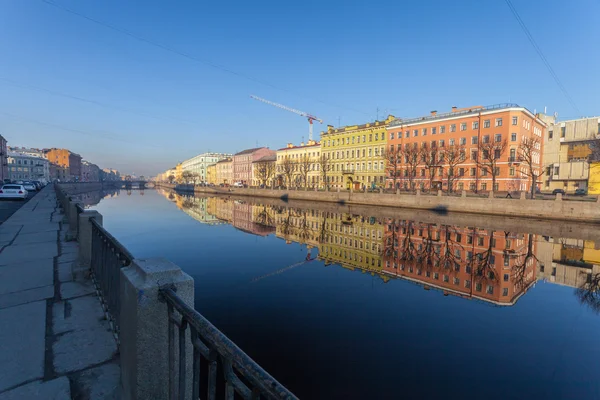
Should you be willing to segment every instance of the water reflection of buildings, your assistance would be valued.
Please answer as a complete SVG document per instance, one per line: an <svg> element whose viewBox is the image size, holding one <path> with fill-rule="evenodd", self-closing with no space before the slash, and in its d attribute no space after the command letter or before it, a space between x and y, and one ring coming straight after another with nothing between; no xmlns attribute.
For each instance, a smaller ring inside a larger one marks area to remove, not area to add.
<svg viewBox="0 0 600 400"><path fill-rule="evenodd" d="M596 249L596 245L593 241L577 239L541 237L538 243L538 256L540 263L537 274L539 279L549 282L572 287L579 288L583 287L592 280L593 276L600 274L600 249Z"/></svg>
<svg viewBox="0 0 600 400"><path fill-rule="evenodd" d="M209 212L208 198L197 198L193 196L188 196L176 195L175 202L178 208L179 208L187 214L199 222L211 225L216 225L225 223L227 221L221 221L213 214Z"/></svg>
<svg viewBox="0 0 600 400"><path fill-rule="evenodd" d="M98 191L93 191L70 196L79 202L83 203L85 209L97 205L102 199L107 198L112 198L117 196L120 194L120 190L116 188L108 188Z"/></svg>

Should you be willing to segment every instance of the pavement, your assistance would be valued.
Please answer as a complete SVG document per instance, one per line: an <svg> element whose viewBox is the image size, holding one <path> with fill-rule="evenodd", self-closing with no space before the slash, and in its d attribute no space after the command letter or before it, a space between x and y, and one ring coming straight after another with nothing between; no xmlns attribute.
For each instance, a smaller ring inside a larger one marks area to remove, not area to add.
<svg viewBox="0 0 600 400"><path fill-rule="evenodd" d="M24 200L2 199L0 201L0 224L7 220L11 215L19 209L27 202L33 198L38 192L29 192L28 198Z"/></svg>
<svg viewBox="0 0 600 400"><path fill-rule="evenodd" d="M118 399L120 391L120 370L117 346L90 278L75 282L72 270L78 255L78 243L65 240L69 228L57 203L53 185L48 185L18 209L0 225L0 400L19 399L76 399L80 400Z"/></svg>

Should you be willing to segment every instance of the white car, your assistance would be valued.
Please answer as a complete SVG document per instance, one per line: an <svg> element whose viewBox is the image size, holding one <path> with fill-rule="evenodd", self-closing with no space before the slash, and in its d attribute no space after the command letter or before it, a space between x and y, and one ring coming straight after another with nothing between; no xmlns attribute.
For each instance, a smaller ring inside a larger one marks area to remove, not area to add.
<svg viewBox="0 0 600 400"><path fill-rule="evenodd" d="M22 183L22 185L25 190L35 192L37 189L34 183L27 181L26 181Z"/></svg>
<svg viewBox="0 0 600 400"><path fill-rule="evenodd" d="M0 199L4 198L9 199L18 199L25 200L28 196L28 192L22 185L16 184L4 184L0 189Z"/></svg>
<svg viewBox="0 0 600 400"><path fill-rule="evenodd" d="M236 182L232 185L235 187L242 187L244 186L242 182Z"/></svg>

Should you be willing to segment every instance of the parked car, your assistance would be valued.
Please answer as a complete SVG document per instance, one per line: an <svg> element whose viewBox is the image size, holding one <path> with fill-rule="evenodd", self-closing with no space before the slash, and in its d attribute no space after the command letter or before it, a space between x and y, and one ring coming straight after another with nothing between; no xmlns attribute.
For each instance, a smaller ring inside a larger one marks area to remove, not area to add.
<svg viewBox="0 0 600 400"><path fill-rule="evenodd" d="M33 183L29 181L24 181L22 184L22 186L26 189L24 190L31 191L36 191L37 189L34 183Z"/></svg>
<svg viewBox="0 0 600 400"><path fill-rule="evenodd" d="M235 182L233 185L233 187L235 187L239 188L244 187L244 184L241 182Z"/></svg>
<svg viewBox="0 0 600 400"><path fill-rule="evenodd" d="M565 191L562 189L554 189L552 192L553 195L560 194L565 195Z"/></svg>
<svg viewBox="0 0 600 400"><path fill-rule="evenodd" d="M578 189L576 189L574 193L575 196L583 196L587 195L586 189L580 188Z"/></svg>
<svg viewBox="0 0 600 400"><path fill-rule="evenodd" d="M0 189L0 198L7 199L18 199L25 200L28 196L28 192L23 185L11 184L4 184Z"/></svg>

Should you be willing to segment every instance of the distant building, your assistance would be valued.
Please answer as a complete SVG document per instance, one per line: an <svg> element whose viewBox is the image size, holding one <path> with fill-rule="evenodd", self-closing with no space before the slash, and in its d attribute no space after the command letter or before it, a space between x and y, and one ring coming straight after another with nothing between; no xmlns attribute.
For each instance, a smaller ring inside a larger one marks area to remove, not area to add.
<svg viewBox="0 0 600 400"><path fill-rule="evenodd" d="M107 168L105 168L100 171L99 170L100 180L103 181L119 181L121 180L121 176L119 171L115 169Z"/></svg>
<svg viewBox="0 0 600 400"><path fill-rule="evenodd" d="M216 167L216 163L208 166L207 165L206 174L206 183L211 184L217 184Z"/></svg>
<svg viewBox="0 0 600 400"><path fill-rule="evenodd" d="M226 158L231 157L231 154L219 153L203 153L182 162L181 165L181 172L189 171L191 173L196 173L200 178L200 182L207 182L207 170L208 166L216 163L221 160Z"/></svg>
<svg viewBox="0 0 600 400"><path fill-rule="evenodd" d="M233 178L234 182L239 182L250 185L252 184L252 162L257 160L262 157L268 155L275 155L276 152L265 147L258 148L253 148L241 151L233 156Z"/></svg>
<svg viewBox="0 0 600 400"><path fill-rule="evenodd" d="M27 180L50 181L50 169L48 160L39 157L35 157L18 153L9 152L7 157L8 167L8 179L15 180Z"/></svg>
<svg viewBox="0 0 600 400"><path fill-rule="evenodd" d="M321 153L321 143L314 141L309 141L307 144L301 143L298 147L290 143L284 148L277 150L276 177L276 183L279 187L282 185L296 187L312 187L319 186L322 180L319 160ZM306 176L307 182L303 182Z"/></svg>
<svg viewBox="0 0 600 400"><path fill-rule="evenodd" d="M100 168L96 165L88 161L84 160L81 163L81 181L86 182L96 182L100 181L101 176L100 175Z"/></svg>
<svg viewBox="0 0 600 400"><path fill-rule="evenodd" d="M264 183L267 187L272 187L276 179L276 165L277 157L276 153L271 155L267 155L262 157L257 160L252 162L252 186L259 186Z"/></svg>
<svg viewBox="0 0 600 400"><path fill-rule="evenodd" d="M216 184L233 184L233 160L230 158L220 160L220 161L216 163Z"/></svg>
<svg viewBox="0 0 600 400"><path fill-rule="evenodd" d="M58 149L54 148L46 151L47 158L50 163L50 176L52 180L57 179L63 181L81 181L81 163L82 157L78 154L74 153L67 149Z"/></svg>
<svg viewBox="0 0 600 400"><path fill-rule="evenodd" d="M4 137L0 135L0 183L6 179L10 179L9 176L8 162L7 157L8 157L7 146L7 142Z"/></svg>
<svg viewBox="0 0 600 400"><path fill-rule="evenodd" d="M600 138L600 117L586 118L556 122L553 117L543 116L549 125L544 140L543 157L546 170L543 178L544 182L543 189L547 190L562 189L568 192L574 192L577 188L587 189L590 176L590 165L591 145Z"/></svg>
<svg viewBox="0 0 600 400"><path fill-rule="evenodd" d="M8 146L8 151L10 152L17 153L34 157L44 158L48 158L44 149L32 148L20 147Z"/></svg>

